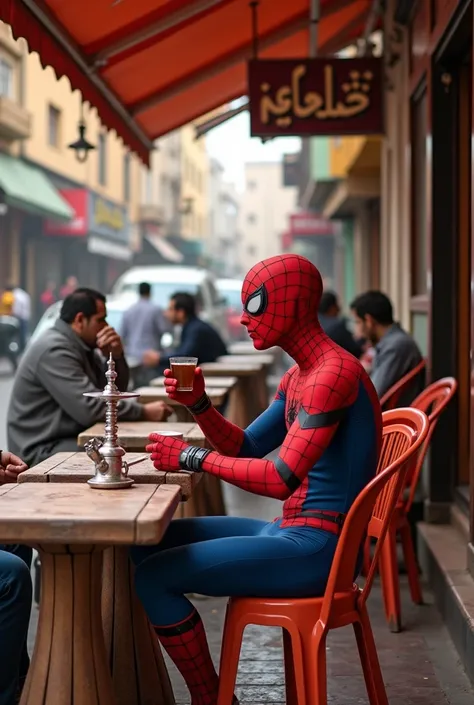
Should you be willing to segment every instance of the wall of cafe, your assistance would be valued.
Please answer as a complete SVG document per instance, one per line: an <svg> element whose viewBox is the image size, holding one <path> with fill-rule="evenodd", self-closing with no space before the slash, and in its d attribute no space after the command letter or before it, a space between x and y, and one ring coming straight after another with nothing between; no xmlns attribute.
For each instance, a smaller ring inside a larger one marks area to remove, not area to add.
<svg viewBox="0 0 474 705"><path fill-rule="evenodd" d="M471 263L473 224L471 215L473 179L471 149L473 128L472 93L472 48L473 0L440 0L406 3L388 0L384 17L386 78L386 135L382 158L381 282L404 313L404 318L428 359L428 381L452 375L458 380L458 392L442 416L432 440L429 462L424 474L425 505L424 522L418 525L420 560L433 589L435 598L469 676L474 680L474 608L474 458L471 369L470 365L472 325L471 285L474 269Z"/></svg>
<svg viewBox="0 0 474 705"><path fill-rule="evenodd" d="M397 0L388 0L385 21L385 48L386 76L385 105L385 138L382 144L381 171L380 266L380 286L392 299L397 318L406 329L413 331L413 322L410 311L410 281L411 259L410 224L410 190L409 167L410 156L409 139L410 128L409 122L408 75L408 31L395 25L392 18ZM398 56L393 64L393 52Z"/></svg>

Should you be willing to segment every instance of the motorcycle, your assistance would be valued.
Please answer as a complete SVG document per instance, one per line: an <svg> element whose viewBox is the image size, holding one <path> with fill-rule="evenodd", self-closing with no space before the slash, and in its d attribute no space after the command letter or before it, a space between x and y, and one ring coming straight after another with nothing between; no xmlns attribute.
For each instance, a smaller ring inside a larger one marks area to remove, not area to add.
<svg viewBox="0 0 474 705"><path fill-rule="evenodd" d="M16 318L6 315L0 315L0 358L7 358L11 363L15 372L18 365L18 360L20 352L20 323Z"/></svg>

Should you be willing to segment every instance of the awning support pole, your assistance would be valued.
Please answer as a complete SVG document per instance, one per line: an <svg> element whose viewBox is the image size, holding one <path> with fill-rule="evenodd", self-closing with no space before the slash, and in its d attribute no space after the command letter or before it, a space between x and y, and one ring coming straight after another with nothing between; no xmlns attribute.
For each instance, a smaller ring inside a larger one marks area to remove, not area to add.
<svg viewBox="0 0 474 705"><path fill-rule="evenodd" d="M314 59L317 55L318 41L318 28L320 17L320 0L311 0L310 5L310 14L309 37L309 57Z"/></svg>

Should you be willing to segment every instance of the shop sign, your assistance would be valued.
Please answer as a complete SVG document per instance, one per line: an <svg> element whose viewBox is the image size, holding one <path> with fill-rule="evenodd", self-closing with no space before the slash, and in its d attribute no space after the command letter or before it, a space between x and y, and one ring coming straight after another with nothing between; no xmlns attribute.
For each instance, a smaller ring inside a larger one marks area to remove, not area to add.
<svg viewBox="0 0 474 705"><path fill-rule="evenodd" d="M384 130L383 109L383 59L375 57L341 58L323 57L310 59L264 60L251 60L248 65L248 89L250 104L251 136L321 136L382 134Z"/></svg>
<svg viewBox="0 0 474 705"><path fill-rule="evenodd" d="M53 220L45 220L43 228L44 234L49 235L74 236L86 236L88 231L88 191L85 189L58 189L61 196L70 205L74 212L74 217L70 222L66 223Z"/></svg>
<svg viewBox="0 0 474 705"><path fill-rule="evenodd" d="M92 234L102 237L113 242L119 242L128 245L130 236L128 216L126 208L118 205L90 191L89 206L89 229Z"/></svg>
<svg viewBox="0 0 474 705"><path fill-rule="evenodd" d="M292 239L299 237L324 236L334 236L340 233L340 223L337 221L331 221L316 213L304 211L290 215L290 222L289 233Z"/></svg>

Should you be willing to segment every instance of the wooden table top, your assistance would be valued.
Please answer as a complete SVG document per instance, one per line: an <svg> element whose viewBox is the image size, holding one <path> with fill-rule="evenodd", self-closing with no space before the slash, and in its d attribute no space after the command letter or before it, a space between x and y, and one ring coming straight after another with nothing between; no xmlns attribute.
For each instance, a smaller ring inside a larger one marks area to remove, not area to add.
<svg viewBox="0 0 474 705"><path fill-rule="evenodd" d="M46 483L26 483L5 485L0 488L0 542L8 543L47 544L103 544L108 545L127 544L154 544L160 541L175 512L180 500L180 488L173 485L134 485L128 489L112 490L93 489L85 483L64 484Z"/></svg>
<svg viewBox="0 0 474 705"><path fill-rule="evenodd" d="M242 363L247 363L251 364L260 363L266 367L270 366L274 364L274 356L270 354L260 353L259 354L237 355L233 355L235 354L220 356L217 360L217 362L225 364Z"/></svg>
<svg viewBox="0 0 474 705"><path fill-rule="evenodd" d="M187 443L203 447L207 447L207 442L203 433L197 424L193 422L158 422L137 421L135 422L119 422L119 441L120 445L130 452L134 451L141 452L145 450L145 446L149 443L149 434L155 432L159 433L164 432L177 431L183 434L183 440ZM103 438L104 434L104 423L98 423L78 435L78 444L82 446L93 438Z"/></svg>
<svg viewBox="0 0 474 705"><path fill-rule="evenodd" d="M225 387L231 389L236 385L239 379L235 376L227 376L217 377L209 376L206 379L206 387ZM164 377L158 377L150 381L150 387L164 387Z"/></svg>
<svg viewBox="0 0 474 705"><path fill-rule="evenodd" d="M92 462L84 452L61 452L56 454L21 474L18 479L19 483L29 482L42 483L48 482L75 483L85 482L94 475L94 466ZM136 465L130 467L128 475L138 484L152 484L156 485L169 484L179 486L181 490L181 498L184 502L190 497L202 477L202 473L172 472L156 471L150 458L145 453L127 453L124 457L124 461L131 462L145 456L146 460Z"/></svg>
<svg viewBox="0 0 474 705"><path fill-rule="evenodd" d="M238 362L232 359L232 356L225 356L225 362L223 361L208 363L204 363L200 366L206 379L211 376L218 377L234 376L238 378L247 377L260 373L264 369L265 365L256 359L249 362Z"/></svg>
<svg viewBox="0 0 474 705"><path fill-rule="evenodd" d="M157 387L152 386L148 387L141 387L135 390L135 392L141 394L137 401L143 404L158 401L162 401L172 406L181 406L180 402L174 399L170 399L165 391L164 387ZM216 387L212 386L206 391L213 405L218 407L224 404L227 395L231 388L223 386Z"/></svg>

